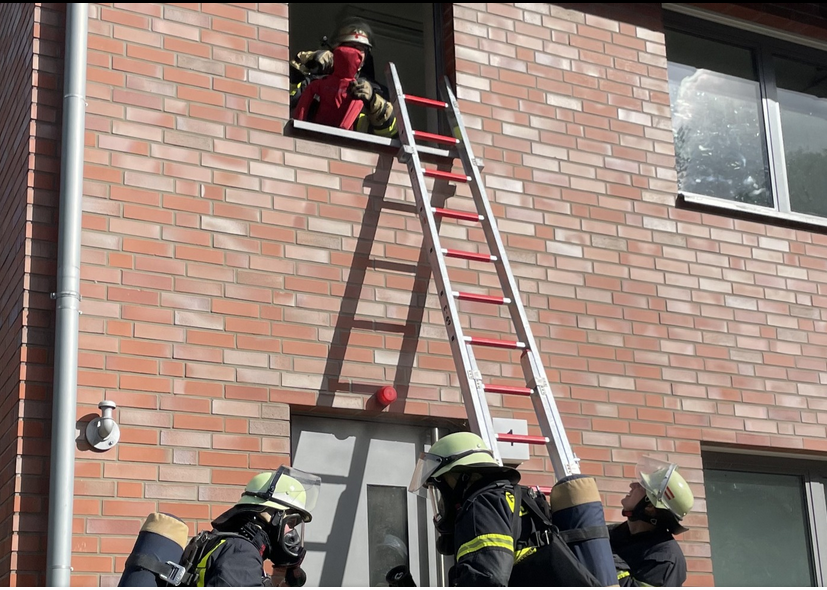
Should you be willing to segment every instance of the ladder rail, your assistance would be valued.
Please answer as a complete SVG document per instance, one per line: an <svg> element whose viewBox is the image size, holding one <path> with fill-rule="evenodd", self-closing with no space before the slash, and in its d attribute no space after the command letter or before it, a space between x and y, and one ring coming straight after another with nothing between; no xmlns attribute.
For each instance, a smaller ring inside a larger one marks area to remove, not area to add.
<svg viewBox="0 0 827 590"><path fill-rule="evenodd" d="M484 185L456 99L447 76L440 85L445 102L405 95L395 64L389 61L386 70L392 101L396 109L402 148L398 159L407 166L423 231L423 244L427 249L453 357L471 428L481 436L499 464L503 464L497 441L545 444L556 476L560 478L580 472L579 462L570 445L545 372L528 319ZM457 300L474 298L469 294L460 294L452 289L446 261L447 256L494 263L503 296L476 296L479 301L507 305L518 341L511 341L465 336L461 326ZM530 396L543 436L496 434L486 392ZM484 384L473 351L473 345L523 349L520 362L528 388L519 388ZM442 249L437 218L451 217L480 222L490 254ZM425 182L426 177L455 182L469 182L478 220L469 214L434 207ZM455 151L463 167L465 175L423 168L419 154L421 147L416 140L456 145ZM411 104L445 110L452 129L452 138L412 129L407 103L408 98Z"/></svg>
<svg viewBox="0 0 827 590"><path fill-rule="evenodd" d="M479 214L484 218L482 225L490 251L497 259L495 266L503 291L503 295L511 300L508 306L518 339L528 345L521 362L529 386L535 389L536 395L531 396L542 431L549 439L547 448L557 479L580 472L579 460L572 450L567 436L540 358L539 353L508 259L484 186L480 173L476 165L469 138L461 117L457 100L446 77L441 85L445 100L448 105L447 113L455 136L459 139L458 151L465 172L471 179L470 185Z"/></svg>
<svg viewBox="0 0 827 590"><path fill-rule="evenodd" d="M469 184L479 213L488 221L481 224L491 254L497 257L500 263L495 265L504 295L513 301L513 307L509 307L519 340L527 343L531 351L537 349L529 328L528 320L516 285L499 231L493 220L493 212L483 186L481 175L474 164L474 158L467 134L461 119L458 115L458 104L446 81L442 87L448 98L449 109L447 110L454 132L460 136L460 145L458 151L467 175L473 178Z"/></svg>
<svg viewBox="0 0 827 590"><path fill-rule="evenodd" d="M414 134L397 70L394 63L388 62L386 72L389 83L392 103L397 110L397 120L401 120L399 131L403 152L401 158L407 166L411 178L418 212L423 228L423 237L428 253L455 365L464 369L458 377L472 430L479 434L492 451L496 460L502 464L481 374L472 350L466 343L459 320L459 314L447 270L432 205L426 195L430 194L426 186L423 169L414 139Z"/></svg>

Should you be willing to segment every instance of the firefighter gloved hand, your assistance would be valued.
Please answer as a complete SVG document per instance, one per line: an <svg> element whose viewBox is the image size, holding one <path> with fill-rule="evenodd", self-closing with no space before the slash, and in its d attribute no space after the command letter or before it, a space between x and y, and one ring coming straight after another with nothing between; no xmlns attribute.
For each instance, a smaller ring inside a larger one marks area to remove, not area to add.
<svg viewBox="0 0 827 590"><path fill-rule="evenodd" d="M365 104L369 121L374 127L381 128L387 126L393 115L393 109L391 104L381 96L375 92L372 85L366 79L358 79L351 82L348 88L349 93L355 98L361 99Z"/></svg>
<svg viewBox="0 0 827 590"><path fill-rule="evenodd" d="M319 50L315 51L305 51L299 52L296 56L296 61L304 65L310 73L315 75L328 74L333 71L333 53L328 50Z"/></svg>
<svg viewBox="0 0 827 590"><path fill-rule="evenodd" d="M374 93L370 104L368 107L369 110L368 117L370 124L377 128L383 128L387 126L393 117L393 106L379 94Z"/></svg>
<svg viewBox="0 0 827 590"><path fill-rule="evenodd" d="M354 98L362 100L365 104L365 105L369 107L375 94L372 85L365 79L361 78L352 81L348 87L348 93Z"/></svg>

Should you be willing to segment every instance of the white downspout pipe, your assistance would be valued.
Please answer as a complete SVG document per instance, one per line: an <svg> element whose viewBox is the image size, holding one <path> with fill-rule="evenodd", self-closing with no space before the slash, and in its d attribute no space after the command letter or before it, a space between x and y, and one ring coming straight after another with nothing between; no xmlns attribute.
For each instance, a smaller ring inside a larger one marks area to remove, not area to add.
<svg viewBox="0 0 827 590"><path fill-rule="evenodd" d="M56 330L51 445L51 454L46 585L52 587L69 587L71 572L73 504L74 492L74 460L76 445L77 386L81 232L84 152L86 71L87 61L88 7L87 3L67 3L65 67L62 134L57 289L53 297L56 301Z"/></svg>

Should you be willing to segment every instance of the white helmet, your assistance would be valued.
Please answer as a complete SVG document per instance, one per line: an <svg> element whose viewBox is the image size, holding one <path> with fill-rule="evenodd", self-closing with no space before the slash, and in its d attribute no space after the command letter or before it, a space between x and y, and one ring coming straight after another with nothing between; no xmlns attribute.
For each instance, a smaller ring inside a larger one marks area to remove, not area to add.
<svg viewBox="0 0 827 590"><path fill-rule="evenodd" d="M641 485L646 491L648 499L656 508L668 510L680 521L688 514L694 503L694 496L684 478L677 471L677 464L665 462L651 457L643 456L636 465L636 474Z"/></svg>

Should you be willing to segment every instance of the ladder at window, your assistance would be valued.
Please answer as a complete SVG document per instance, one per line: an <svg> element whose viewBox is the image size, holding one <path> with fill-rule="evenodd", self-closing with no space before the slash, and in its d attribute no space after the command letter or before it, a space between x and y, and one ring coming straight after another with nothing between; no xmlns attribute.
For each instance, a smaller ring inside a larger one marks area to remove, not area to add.
<svg viewBox="0 0 827 590"><path fill-rule="evenodd" d="M502 463L497 443L545 444L557 479L579 473L579 461L570 447L506 254L464 125L457 101L446 78L440 87L445 100L436 100L404 94L395 64L389 63L386 70L402 148L399 158L408 168L430 262L471 429L482 437L493 453L498 462ZM487 398L488 394L530 396L543 436L520 435L495 432ZM459 308L462 301L508 306L517 341L502 340L465 335L461 326ZM484 382L473 351L476 346L522 351L520 362L526 383L525 387L498 385ZM446 265L446 257L493 264L500 283L502 295L494 296L453 290ZM438 219L447 218L479 224L485 235L489 253L482 253L443 248L440 241ZM433 206L425 181L426 177L469 185L476 208L476 214ZM445 113L455 136L449 137L412 129L408 105L432 108ZM435 143L449 147L462 163L464 174L426 168L422 164L419 153L428 149L416 141Z"/></svg>

